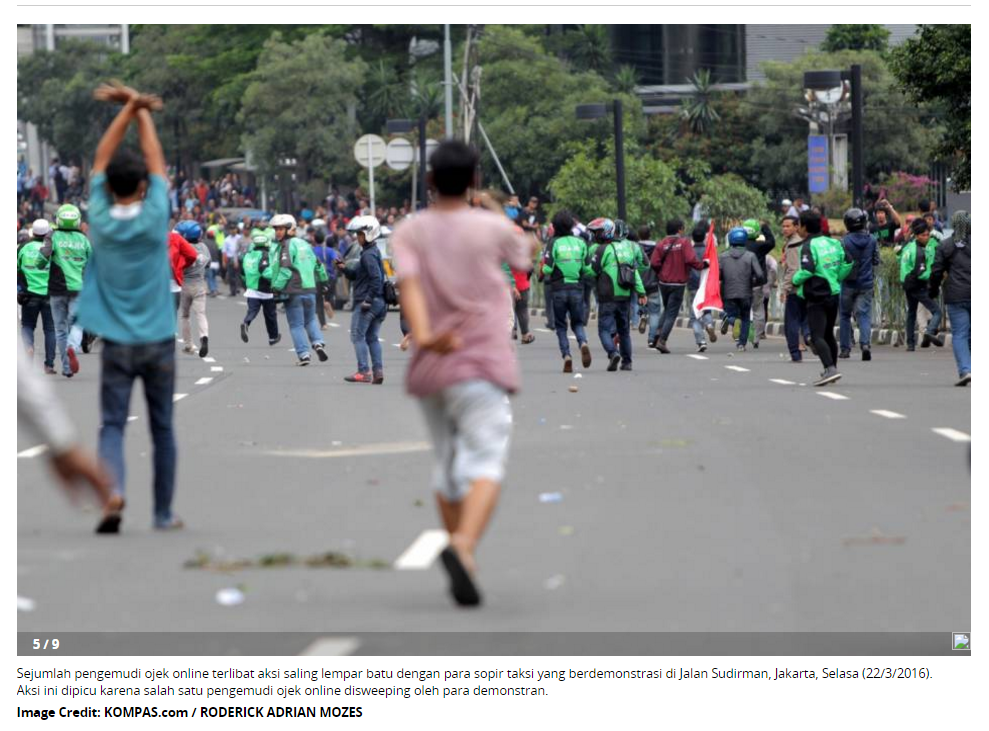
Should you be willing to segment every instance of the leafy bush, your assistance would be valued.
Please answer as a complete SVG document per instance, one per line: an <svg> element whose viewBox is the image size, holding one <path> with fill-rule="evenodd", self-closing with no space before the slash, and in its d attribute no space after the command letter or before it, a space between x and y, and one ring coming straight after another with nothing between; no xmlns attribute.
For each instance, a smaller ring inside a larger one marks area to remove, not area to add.
<svg viewBox="0 0 989 731"><path fill-rule="evenodd" d="M733 174L713 176L700 184L701 193L700 204L706 217L714 219L716 224L716 230L719 236L725 234L729 228L741 221L749 218L764 219L767 213L767 198L761 191L745 183L743 179Z"/></svg>
<svg viewBox="0 0 989 731"><path fill-rule="evenodd" d="M919 210L919 200L930 197L930 190L935 181L923 175L914 175L901 171L896 171L882 179L881 186L886 188L888 199L898 211Z"/></svg>

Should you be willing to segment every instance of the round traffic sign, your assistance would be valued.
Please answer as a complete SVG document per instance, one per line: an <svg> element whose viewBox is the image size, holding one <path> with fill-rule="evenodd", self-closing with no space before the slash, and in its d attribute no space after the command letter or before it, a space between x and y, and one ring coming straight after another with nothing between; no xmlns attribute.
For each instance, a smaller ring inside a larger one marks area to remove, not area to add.
<svg viewBox="0 0 989 731"><path fill-rule="evenodd" d="M415 154L412 144L406 139L402 138L396 138L387 143L386 154L386 163L389 168L398 171L402 171L407 169L412 164Z"/></svg>
<svg viewBox="0 0 989 731"><path fill-rule="evenodd" d="M385 161L385 156L386 146L384 141L380 136L369 134L363 136L355 143L354 150L355 160L363 167L377 167Z"/></svg>

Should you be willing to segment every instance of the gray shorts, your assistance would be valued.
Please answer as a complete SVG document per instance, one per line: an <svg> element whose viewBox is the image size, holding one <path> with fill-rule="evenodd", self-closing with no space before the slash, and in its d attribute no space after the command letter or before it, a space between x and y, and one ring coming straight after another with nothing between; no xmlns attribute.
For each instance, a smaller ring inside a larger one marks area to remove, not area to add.
<svg viewBox="0 0 989 731"><path fill-rule="evenodd" d="M422 409L433 442L436 461L433 478L433 488L452 502L459 502L465 497L472 482L479 479L487 479L501 484L504 478L512 426L512 414L507 392L488 381L472 380L456 384L421 400Z"/></svg>

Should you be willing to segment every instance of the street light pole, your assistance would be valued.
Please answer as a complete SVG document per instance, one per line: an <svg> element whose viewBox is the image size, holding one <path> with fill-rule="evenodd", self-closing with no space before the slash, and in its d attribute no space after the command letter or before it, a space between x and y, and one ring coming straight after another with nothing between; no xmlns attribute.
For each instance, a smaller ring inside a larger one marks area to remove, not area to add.
<svg viewBox="0 0 989 731"><path fill-rule="evenodd" d="M426 172L426 167L427 163L426 156L426 116L423 114L419 117L418 126L420 162L419 169L419 198L418 205L420 209L426 209L428 200L427 195Z"/></svg>
<svg viewBox="0 0 989 731"><path fill-rule="evenodd" d="M617 194L618 217L627 222L625 180L624 149L623 120L623 107L620 99L615 99L613 103L614 115L615 154L616 166Z"/></svg>
<svg viewBox="0 0 989 731"><path fill-rule="evenodd" d="M864 209L864 162L863 139L863 98L861 66L856 64L851 66L851 78L852 132L853 200L853 205Z"/></svg>
<svg viewBox="0 0 989 731"><path fill-rule="evenodd" d="M452 55L450 33L450 24L444 24L444 78L445 100L445 138L450 139L454 138L452 110Z"/></svg>

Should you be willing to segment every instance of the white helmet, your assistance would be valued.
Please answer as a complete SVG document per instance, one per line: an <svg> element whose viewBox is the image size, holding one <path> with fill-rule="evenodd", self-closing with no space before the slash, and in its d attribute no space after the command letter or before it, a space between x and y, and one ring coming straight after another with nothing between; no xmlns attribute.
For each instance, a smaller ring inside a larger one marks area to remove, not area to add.
<svg viewBox="0 0 989 731"><path fill-rule="evenodd" d="M290 230L295 229L297 225L294 217L289 214L277 214L271 218L269 225L273 228L285 227Z"/></svg>
<svg viewBox="0 0 989 731"><path fill-rule="evenodd" d="M316 218L309 224L313 229L322 228L327 228L327 224L325 220L321 218Z"/></svg>
<svg viewBox="0 0 989 731"><path fill-rule="evenodd" d="M358 216L352 219L346 228L350 233L364 232L366 241L370 243L374 241L380 236L381 230L378 219L373 216L368 215L364 216Z"/></svg>
<svg viewBox="0 0 989 731"><path fill-rule="evenodd" d="M42 218L34 221L31 229L33 237L42 238L48 236L51 232L51 224L46 220Z"/></svg>

